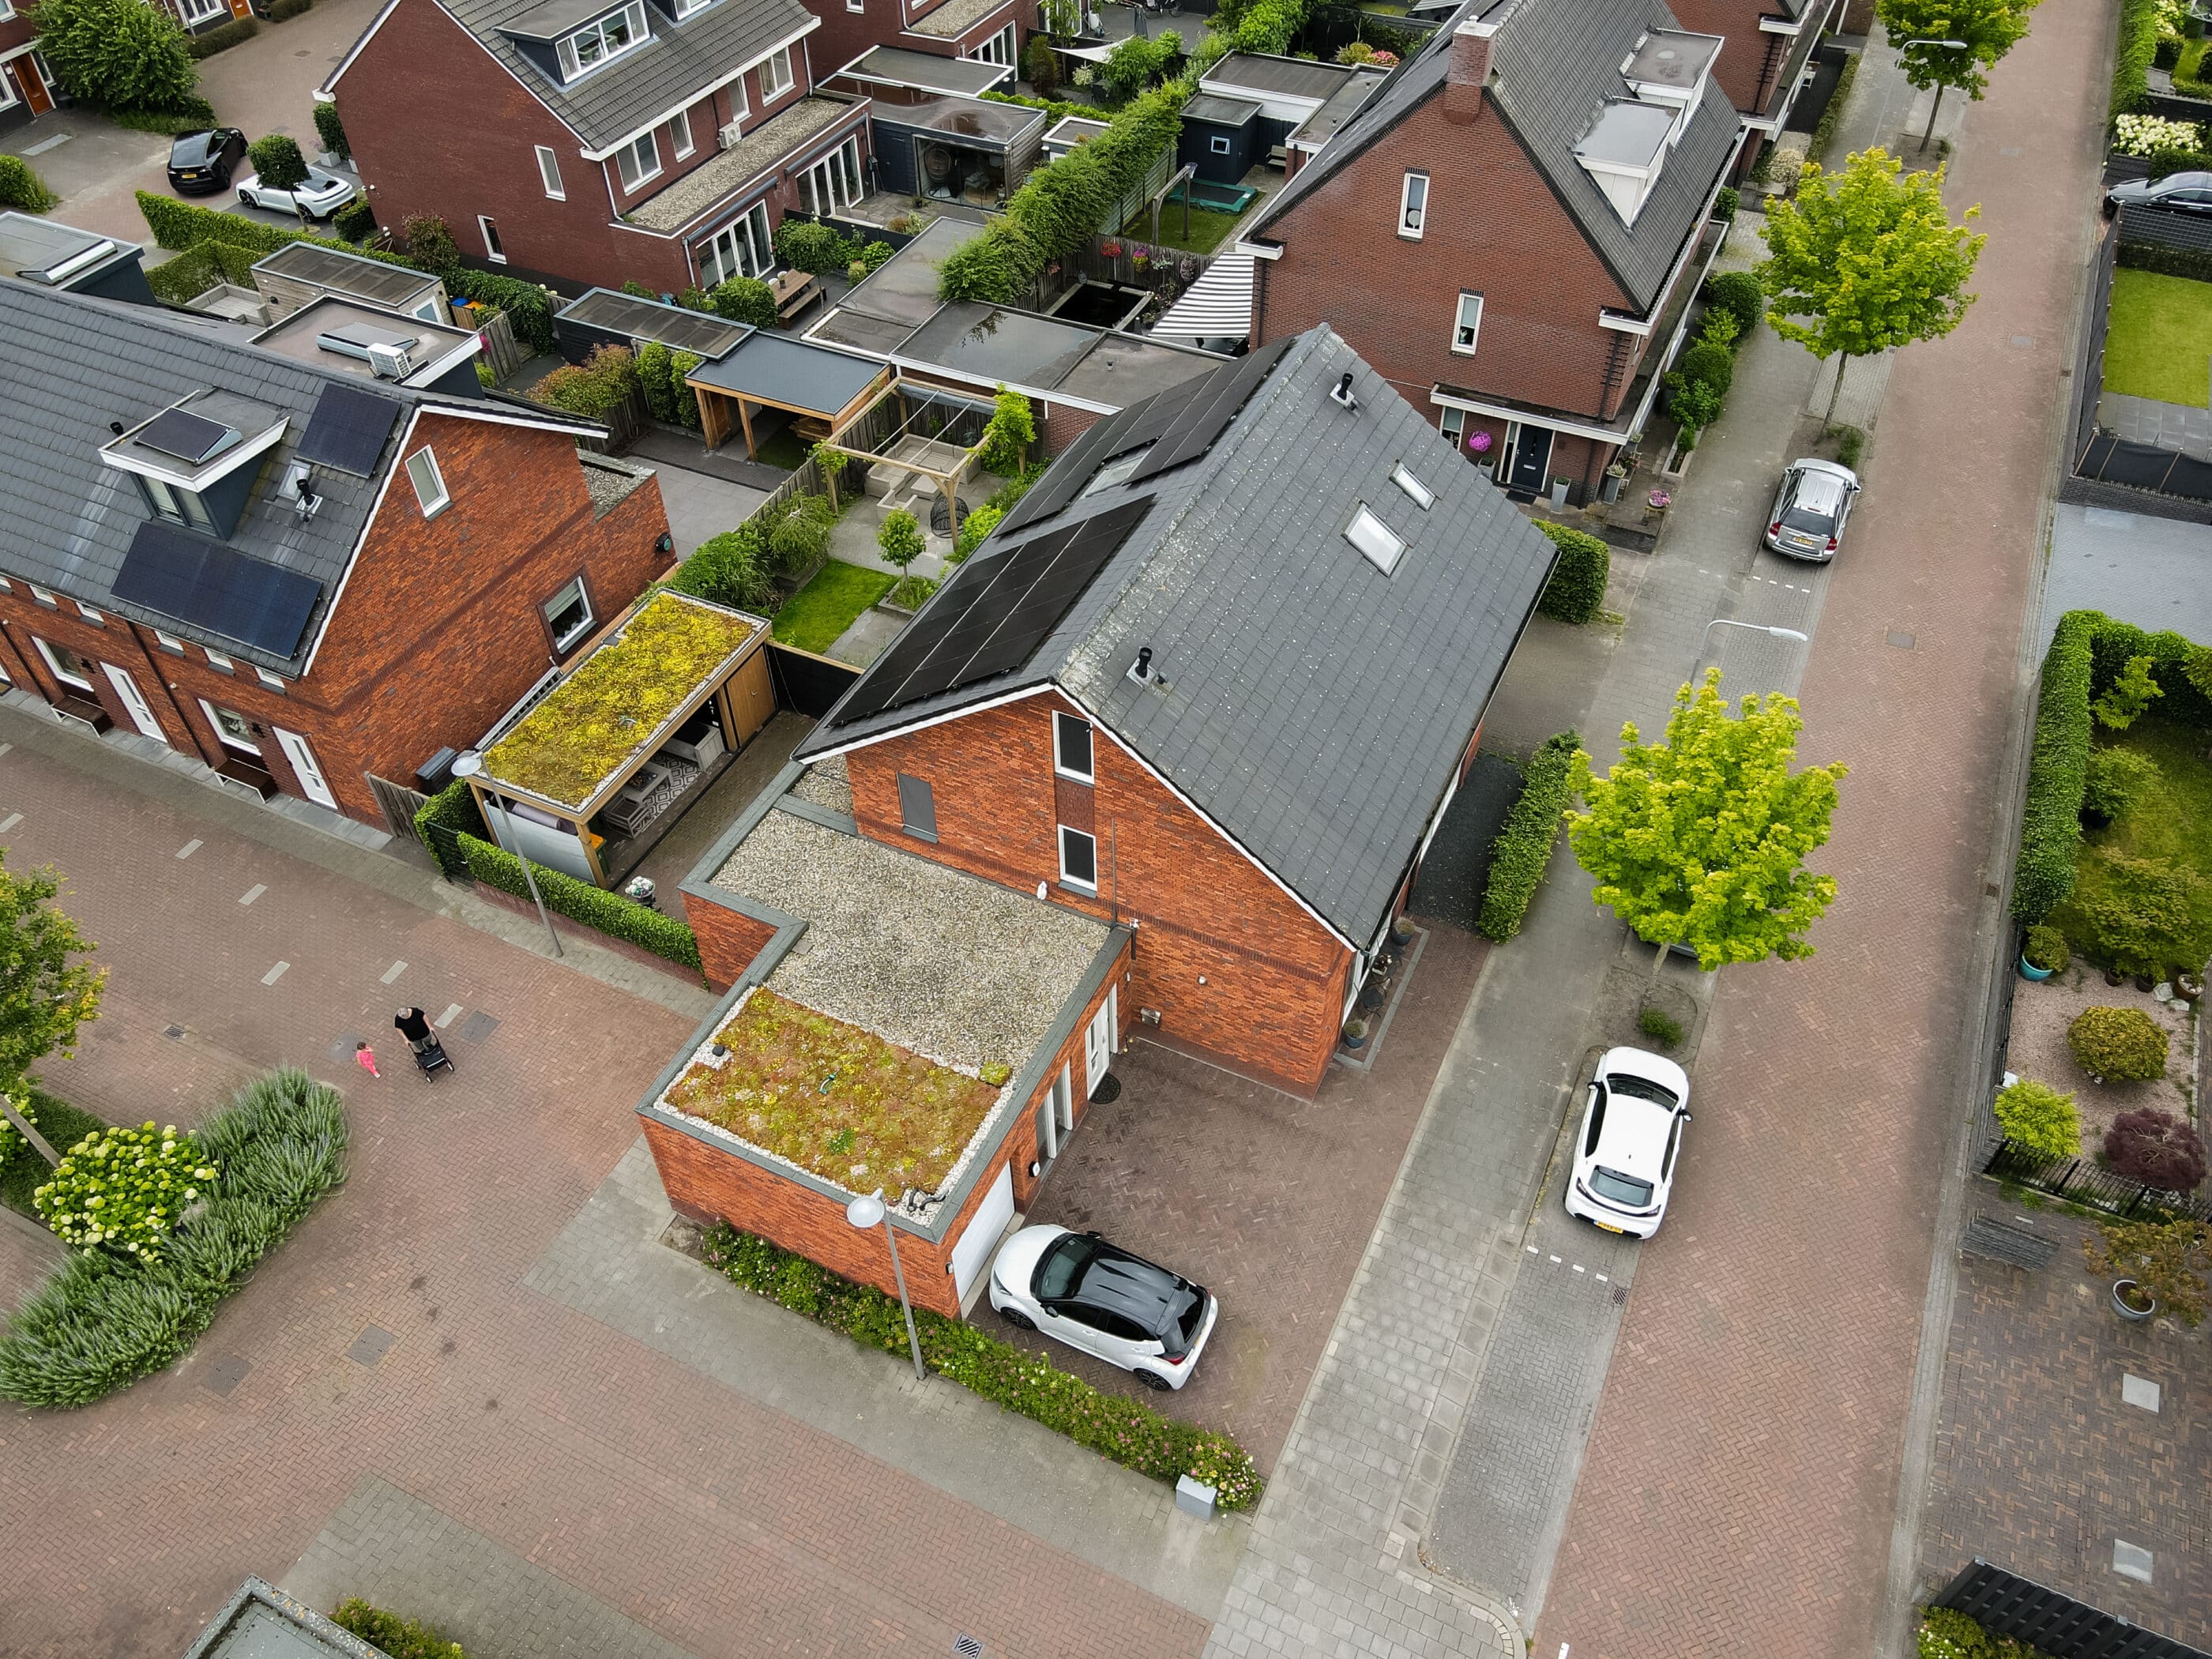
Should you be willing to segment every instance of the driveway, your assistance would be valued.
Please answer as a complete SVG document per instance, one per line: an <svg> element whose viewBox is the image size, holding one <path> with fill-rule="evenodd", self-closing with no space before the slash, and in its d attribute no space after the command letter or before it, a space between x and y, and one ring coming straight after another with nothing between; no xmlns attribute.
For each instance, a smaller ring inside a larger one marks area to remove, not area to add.
<svg viewBox="0 0 2212 1659"><path fill-rule="evenodd" d="M2046 649L2061 616L2069 609L2093 608L2150 631L2172 629L2198 641L2212 641L2212 526L2097 507L2061 503L2056 510L2038 650Z"/></svg>

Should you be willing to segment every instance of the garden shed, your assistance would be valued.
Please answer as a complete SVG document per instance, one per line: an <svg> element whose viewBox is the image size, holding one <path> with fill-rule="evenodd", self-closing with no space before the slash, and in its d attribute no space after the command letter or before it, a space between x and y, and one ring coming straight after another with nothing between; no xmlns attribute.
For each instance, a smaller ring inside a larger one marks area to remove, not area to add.
<svg viewBox="0 0 2212 1659"><path fill-rule="evenodd" d="M483 764L468 781L487 825L505 850L594 884L611 887L623 878L775 714L776 702L765 649L769 625L761 618L672 590L653 595L603 636L549 691L511 712L479 744Z"/></svg>
<svg viewBox="0 0 2212 1659"><path fill-rule="evenodd" d="M877 362L828 346L775 334L752 333L736 349L716 361L701 362L686 380L697 396L706 446L714 449L732 436L732 416L744 436L749 459L757 455L750 411L755 406L786 411L793 416L793 428L803 440L820 441L866 405L890 383L892 372Z"/></svg>
<svg viewBox="0 0 2212 1659"><path fill-rule="evenodd" d="M933 201L959 201L986 208L999 205L1040 161L1046 113L1022 106L958 96L938 96L904 105L875 104L871 115L872 152L878 163L879 185L884 191Z"/></svg>
<svg viewBox="0 0 2212 1659"><path fill-rule="evenodd" d="M1262 142L1261 106L1257 101L1201 90L1184 105L1177 158L1179 164L1193 167L1198 178L1213 183L1236 185L1255 163L1265 161L1268 144Z"/></svg>

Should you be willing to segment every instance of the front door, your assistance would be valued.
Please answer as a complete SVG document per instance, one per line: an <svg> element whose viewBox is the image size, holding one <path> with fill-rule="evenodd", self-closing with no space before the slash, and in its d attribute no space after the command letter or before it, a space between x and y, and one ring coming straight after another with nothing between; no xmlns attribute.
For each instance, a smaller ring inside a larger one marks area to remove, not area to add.
<svg viewBox="0 0 2212 1659"><path fill-rule="evenodd" d="M319 767L304 736L280 728L275 728L276 737L307 798L317 804L337 811L338 804Z"/></svg>
<svg viewBox="0 0 2212 1659"><path fill-rule="evenodd" d="M1086 1102L1095 1097L1108 1073L1115 1045L1115 1002L1118 988L1109 988L1108 998L1086 1027L1085 1046Z"/></svg>
<svg viewBox="0 0 2212 1659"><path fill-rule="evenodd" d="M1522 424L1517 426L1507 485L1513 490L1540 495L1548 488L1547 472L1553 434L1548 428Z"/></svg>
<svg viewBox="0 0 2212 1659"><path fill-rule="evenodd" d="M127 671L113 665L101 664L105 672L134 724L142 734L167 744L167 738L144 696Z"/></svg>

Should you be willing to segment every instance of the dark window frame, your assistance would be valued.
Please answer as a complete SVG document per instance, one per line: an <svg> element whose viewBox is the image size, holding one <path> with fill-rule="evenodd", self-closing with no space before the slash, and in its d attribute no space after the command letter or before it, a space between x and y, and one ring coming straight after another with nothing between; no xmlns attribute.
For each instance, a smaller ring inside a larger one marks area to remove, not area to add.
<svg viewBox="0 0 2212 1659"><path fill-rule="evenodd" d="M1097 731L1095 724L1082 716L1065 710L1053 710L1053 759L1055 775L1091 786L1096 783L1097 752ZM1062 733L1071 730L1081 730L1086 763L1080 770L1067 763Z"/></svg>
<svg viewBox="0 0 2212 1659"><path fill-rule="evenodd" d="M896 775L902 833L919 840L933 844L939 841L933 787L928 780L902 772ZM926 816L926 823L916 821Z"/></svg>
<svg viewBox="0 0 2212 1659"><path fill-rule="evenodd" d="M1059 884L1071 890L1094 896L1098 890L1097 842L1095 834L1060 823L1057 827L1057 850L1060 871ZM1088 878L1074 874L1069 867L1068 854L1071 836L1079 838L1089 847L1091 874Z"/></svg>

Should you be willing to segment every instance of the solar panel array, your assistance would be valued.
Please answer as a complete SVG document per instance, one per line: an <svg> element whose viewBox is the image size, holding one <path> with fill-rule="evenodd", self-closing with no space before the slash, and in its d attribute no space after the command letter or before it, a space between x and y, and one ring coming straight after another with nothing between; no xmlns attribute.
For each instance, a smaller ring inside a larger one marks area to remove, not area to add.
<svg viewBox="0 0 2212 1659"><path fill-rule="evenodd" d="M1145 495L981 557L971 559L856 684L836 716L839 726L1012 671L1026 662L1144 517L1153 498Z"/></svg>
<svg viewBox="0 0 2212 1659"><path fill-rule="evenodd" d="M374 477L385 442L402 411L399 404L348 384L332 383L322 389L307 428L295 453L297 459L325 465L362 477Z"/></svg>
<svg viewBox="0 0 2212 1659"><path fill-rule="evenodd" d="M296 242L278 250L262 263L276 274L332 290L386 304L396 304L415 295L431 281L422 272Z"/></svg>
<svg viewBox="0 0 2212 1659"><path fill-rule="evenodd" d="M1164 423L1157 437L1148 432L1118 446L1124 450L1150 438L1154 447L1130 480L1137 483L1205 454L1293 343L1293 337L1286 337L1249 354L1237 365L1217 371L1197 382L1194 394Z"/></svg>
<svg viewBox="0 0 2212 1659"><path fill-rule="evenodd" d="M320 582L160 521L141 525L111 586L117 599L283 659L293 657L321 592Z"/></svg>
<svg viewBox="0 0 2212 1659"><path fill-rule="evenodd" d="M155 416L136 433L131 441L196 465L211 458L234 435L230 427L180 409L170 409Z"/></svg>
<svg viewBox="0 0 2212 1659"><path fill-rule="evenodd" d="M689 312L612 290L599 289L562 308L559 319L645 341L657 341L674 350L685 350L711 360L721 356L752 331L749 327L714 315Z"/></svg>

